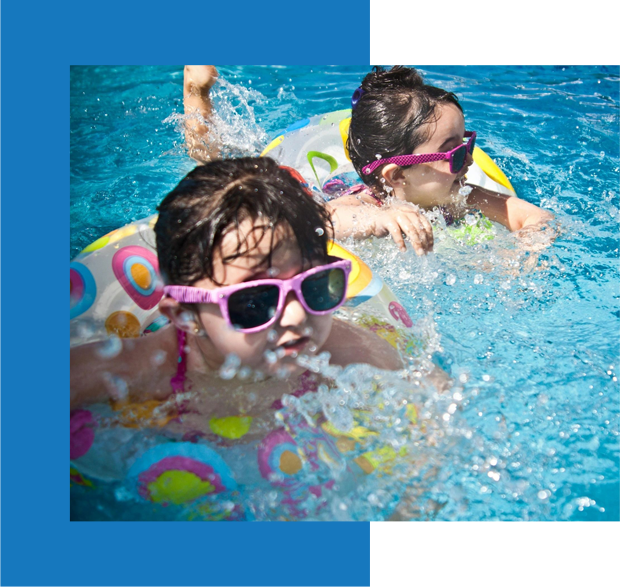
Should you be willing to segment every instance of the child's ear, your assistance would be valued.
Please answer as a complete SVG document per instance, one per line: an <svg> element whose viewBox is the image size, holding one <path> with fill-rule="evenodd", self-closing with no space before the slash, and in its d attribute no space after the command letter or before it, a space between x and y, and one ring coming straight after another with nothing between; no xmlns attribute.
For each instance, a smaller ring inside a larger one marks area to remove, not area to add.
<svg viewBox="0 0 620 587"><path fill-rule="evenodd" d="M196 333L199 329L199 325L195 314L185 308L177 301L170 297L166 296L161 299L159 305L160 312L170 320L177 329L191 333Z"/></svg>
<svg viewBox="0 0 620 587"><path fill-rule="evenodd" d="M382 177L384 178L387 186L394 188L402 182L403 178L402 168L394 164L389 164L384 166L381 172Z"/></svg>

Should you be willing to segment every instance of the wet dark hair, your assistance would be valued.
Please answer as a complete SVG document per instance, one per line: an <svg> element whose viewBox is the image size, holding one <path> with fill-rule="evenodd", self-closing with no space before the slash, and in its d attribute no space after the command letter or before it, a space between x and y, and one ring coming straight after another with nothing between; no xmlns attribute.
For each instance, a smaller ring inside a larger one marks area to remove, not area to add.
<svg viewBox="0 0 620 587"><path fill-rule="evenodd" d="M214 253L228 232L237 229L246 218L264 221L257 229L265 232L271 229L271 248L266 260L270 267L276 227L288 227L294 235L304 263L326 260L328 239L333 230L329 215L325 208L311 197L288 171L278 166L275 161L267 157L253 158L244 158L213 161L196 167L168 194L158 207L159 216L155 229L160 271L166 284L190 285L205 277L213 280ZM239 239L236 252L223 259L224 264L249 252L247 242Z"/></svg>
<svg viewBox="0 0 620 587"><path fill-rule="evenodd" d="M360 96L353 109L347 145L351 160L359 176L380 196L384 191L381 179L382 165L369 175L362 174L362 168L377 159L377 154L383 158L412 153L421 144L429 139L432 131L426 124L437 120L437 105L451 103L463 111L455 94L433 86L425 84L423 78L415 69L402 66L395 66L389 70L376 66L362 81Z"/></svg>

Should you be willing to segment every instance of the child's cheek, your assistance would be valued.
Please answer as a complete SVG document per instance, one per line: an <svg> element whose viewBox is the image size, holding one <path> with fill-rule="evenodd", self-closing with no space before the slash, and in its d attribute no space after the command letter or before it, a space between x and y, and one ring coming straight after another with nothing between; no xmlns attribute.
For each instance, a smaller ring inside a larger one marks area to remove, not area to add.
<svg viewBox="0 0 620 587"><path fill-rule="evenodd" d="M333 322L333 313L325 316L320 317L316 316L316 322L313 327L314 333L313 339L315 343L319 348L317 350L318 353L320 349L325 343L330 335Z"/></svg>

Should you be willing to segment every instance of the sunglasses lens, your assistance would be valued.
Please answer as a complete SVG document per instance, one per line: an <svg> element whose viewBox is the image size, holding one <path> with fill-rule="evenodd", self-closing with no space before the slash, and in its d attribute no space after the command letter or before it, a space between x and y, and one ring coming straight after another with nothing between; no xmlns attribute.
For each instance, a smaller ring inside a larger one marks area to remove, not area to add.
<svg viewBox="0 0 620 587"><path fill-rule="evenodd" d="M452 173L456 173L460 172L464 165L467 153L467 149L464 144L457 149L453 152L451 164L452 164Z"/></svg>
<svg viewBox="0 0 620 587"><path fill-rule="evenodd" d="M469 144L469 153L473 153L474 147L475 147L476 137L474 136L471 137L471 141Z"/></svg>
<svg viewBox="0 0 620 587"><path fill-rule="evenodd" d="M279 287L272 285L265 285L252 287L234 292L228 299L228 307L229 317L231 322L235 328L246 329L254 328L265 324L271 320L276 313L279 299Z"/></svg>
<svg viewBox="0 0 620 587"><path fill-rule="evenodd" d="M344 298L346 291L346 277L343 270L338 268L325 270L308 277L301 283L301 288L304 299L308 307L313 311L317 312L328 311L336 307Z"/></svg>

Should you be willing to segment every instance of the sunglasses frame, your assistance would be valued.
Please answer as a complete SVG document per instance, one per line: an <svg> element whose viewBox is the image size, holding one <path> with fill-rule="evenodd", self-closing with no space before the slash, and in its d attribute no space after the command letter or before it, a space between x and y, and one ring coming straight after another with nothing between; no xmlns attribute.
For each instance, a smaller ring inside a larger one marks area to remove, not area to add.
<svg viewBox="0 0 620 587"><path fill-rule="evenodd" d="M472 153L477 135L475 131L466 131L463 137L469 139L467 143L462 144L447 152L441 153L416 154L396 156L384 159L380 159L369 164L362 168L362 173L367 176L374 171L377 167L387 163L393 163L399 166L406 166L430 162L445 160L449 160L450 164L450 172L454 174L458 173L463 169L467 156L463 157L463 163L459 169L455 168L453 159L456 152L464 148L468 153Z"/></svg>
<svg viewBox="0 0 620 587"><path fill-rule="evenodd" d="M172 285L163 287L165 294L182 303L218 303L222 316L230 327L241 333L255 333L266 329L273 325L280 317L283 311L288 293L293 291L306 312L313 315L325 315L333 312L345 303L349 276L352 266L349 260L338 259L337 261L311 268L288 279L263 279L226 286L210 290L189 286ZM246 289L267 285L277 286L279 293L278 302L274 316L267 322L258 326L249 328L236 328L230 318L228 307L228 300L232 294ZM340 269L344 271L345 285L341 301L335 306L329 310L319 311L312 310L308 305L301 290L302 283L305 279L323 271L327 271L333 269Z"/></svg>

